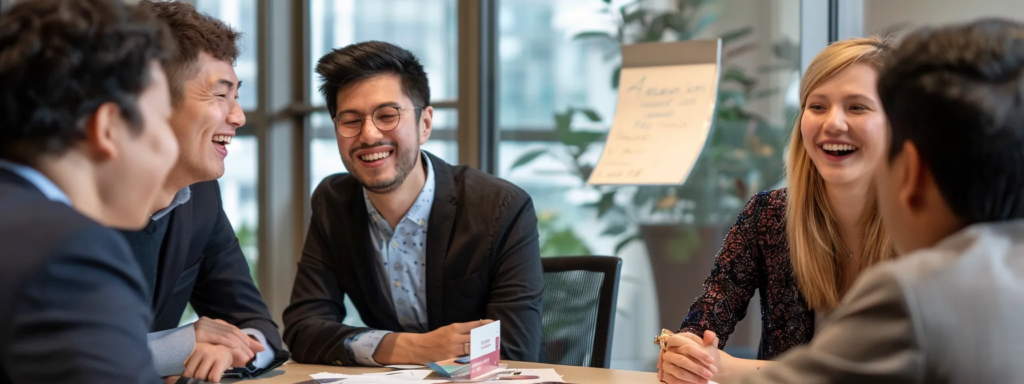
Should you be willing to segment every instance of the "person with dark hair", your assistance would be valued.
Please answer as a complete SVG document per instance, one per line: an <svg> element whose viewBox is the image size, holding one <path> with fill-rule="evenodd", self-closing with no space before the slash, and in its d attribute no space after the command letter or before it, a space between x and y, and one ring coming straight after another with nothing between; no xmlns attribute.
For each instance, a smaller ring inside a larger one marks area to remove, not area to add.
<svg viewBox="0 0 1024 384"><path fill-rule="evenodd" d="M807 346L796 348L757 374L744 378L743 383L1024 383L1024 365L1020 364L1024 333L1021 322L1024 311L1024 235L1024 24L1005 20L985 19L965 24L916 30L905 37L879 79L879 94L891 123L887 161L876 170L875 181L880 212L901 258L880 265L862 275L816 337Z"/></svg>
<svg viewBox="0 0 1024 384"><path fill-rule="evenodd" d="M241 84L234 70L240 34L219 20L199 12L189 3L141 1L139 5L167 24L177 46L175 58L166 66L173 108L170 124L180 146L180 155L161 191L158 202L150 206L150 220L143 230L122 232L141 268L150 292L148 302L154 314L150 337L158 374L170 377L204 378L206 373L197 363L206 357L235 368L226 374L232 377L254 377L278 366L290 357L282 345L279 332L251 277L249 266L224 210L217 178L222 177L229 144L237 129L245 124L245 116L237 100ZM194 323L178 327L189 302L201 318ZM213 378L220 380L220 371Z"/></svg>
<svg viewBox="0 0 1024 384"><path fill-rule="evenodd" d="M320 89L334 122L340 155L348 172L326 177L311 197L312 215L289 306L284 313L285 339L297 362L343 365L425 364L469 354L470 330L494 320L501 321L502 359L537 362L541 355L541 305L544 283L540 257L536 216L530 195L508 182L466 166L452 166L421 148L432 132L434 111L430 104L428 80L423 68L413 53L389 43L370 41L334 50L321 58L315 68L321 79ZM367 327L345 324L347 295Z"/></svg>
<svg viewBox="0 0 1024 384"><path fill-rule="evenodd" d="M120 234L108 227L138 229L145 226L151 207L179 151L168 123L172 107L163 66L173 47L165 26L147 13L116 0L36 0L19 2L0 15L0 219L0 368L0 383L160 383L147 345L146 332L152 317L145 300L147 292L137 264Z"/></svg>

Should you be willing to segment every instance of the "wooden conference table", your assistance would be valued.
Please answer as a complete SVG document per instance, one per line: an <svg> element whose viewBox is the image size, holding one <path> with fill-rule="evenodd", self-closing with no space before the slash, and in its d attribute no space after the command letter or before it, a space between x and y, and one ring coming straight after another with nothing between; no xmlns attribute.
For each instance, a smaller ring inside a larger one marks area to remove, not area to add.
<svg viewBox="0 0 1024 384"><path fill-rule="evenodd" d="M604 369L506 361L501 361L511 368L528 369L551 368L563 376L563 380L568 383L604 384L621 383L637 384L652 383L659 383L656 373ZM322 372L353 374L390 371L386 368L364 368L288 363L271 372L267 373L256 379L243 381L231 380L224 380L223 382L231 383L260 384L309 384L314 383L310 377L311 374Z"/></svg>

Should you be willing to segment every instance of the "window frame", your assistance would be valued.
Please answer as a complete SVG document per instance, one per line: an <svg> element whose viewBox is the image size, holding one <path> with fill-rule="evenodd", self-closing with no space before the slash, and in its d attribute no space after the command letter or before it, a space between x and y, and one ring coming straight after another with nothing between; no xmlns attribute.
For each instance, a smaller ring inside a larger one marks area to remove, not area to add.
<svg viewBox="0 0 1024 384"><path fill-rule="evenodd" d="M258 264L259 287L276 321L281 322L281 314L287 305L310 214L310 145L316 134L310 125L309 118L313 113L326 112L326 106L314 106L310 98L309 81L313 69L309 54L311 40L309 22L310 0L281 1L273 0L257 0L257 82L257 108L245 111L248 123L237 131L238 136L255 136L258 143ZM457 0L458 56L457 98L434 101L434 108L456 110L458 115L457 131L434 131L434 139L458 141L459 163L493 174L497 173L499 140L526 141L558 141L553 131L522 128L501 129L497 123L497 6L495 1ZM801 66L804 70L812 57L832 41L856 35L863 18L863 0L801 0ZM0 0L0 9L10 6L12 0Z"/></svg>

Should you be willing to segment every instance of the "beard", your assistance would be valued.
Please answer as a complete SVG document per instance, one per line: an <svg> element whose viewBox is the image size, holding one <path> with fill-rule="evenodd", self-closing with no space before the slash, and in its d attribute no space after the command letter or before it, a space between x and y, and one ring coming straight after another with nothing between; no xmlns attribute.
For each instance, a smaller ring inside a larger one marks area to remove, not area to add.
<svg viewBox="0 0 1024 384"><path fill-rule="evenodd" d="M373 180L362 173L364 170L357 166L355 167L348 161L343 161L349 171L363 187L364 189L377 194L386 194L392 192L400 187L415 166L417 158L420 154L419 149L409 149L399 146L395 143L391 142L381 142L371 145L363 145L358 148L351 150L353 151L386 145L390 145L395 148L394 153L390 156L394 157L395 165L395 174L391 179ZM358 162L363 161L355 157L350 155L351 161Z"/></svg>

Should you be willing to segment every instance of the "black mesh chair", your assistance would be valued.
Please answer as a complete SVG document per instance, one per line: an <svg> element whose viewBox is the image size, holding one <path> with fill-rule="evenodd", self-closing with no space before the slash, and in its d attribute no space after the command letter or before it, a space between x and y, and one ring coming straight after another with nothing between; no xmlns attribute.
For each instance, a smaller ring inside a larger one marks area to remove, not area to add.
<svg viewBox="0 0 1024 384"><path fill-rule="evenodd" d="M619 281L622 260L617 257L588 256L542 258L546 286L543 297L543 340L547 363L585 367L608 368L610 360Z"/></svg>

